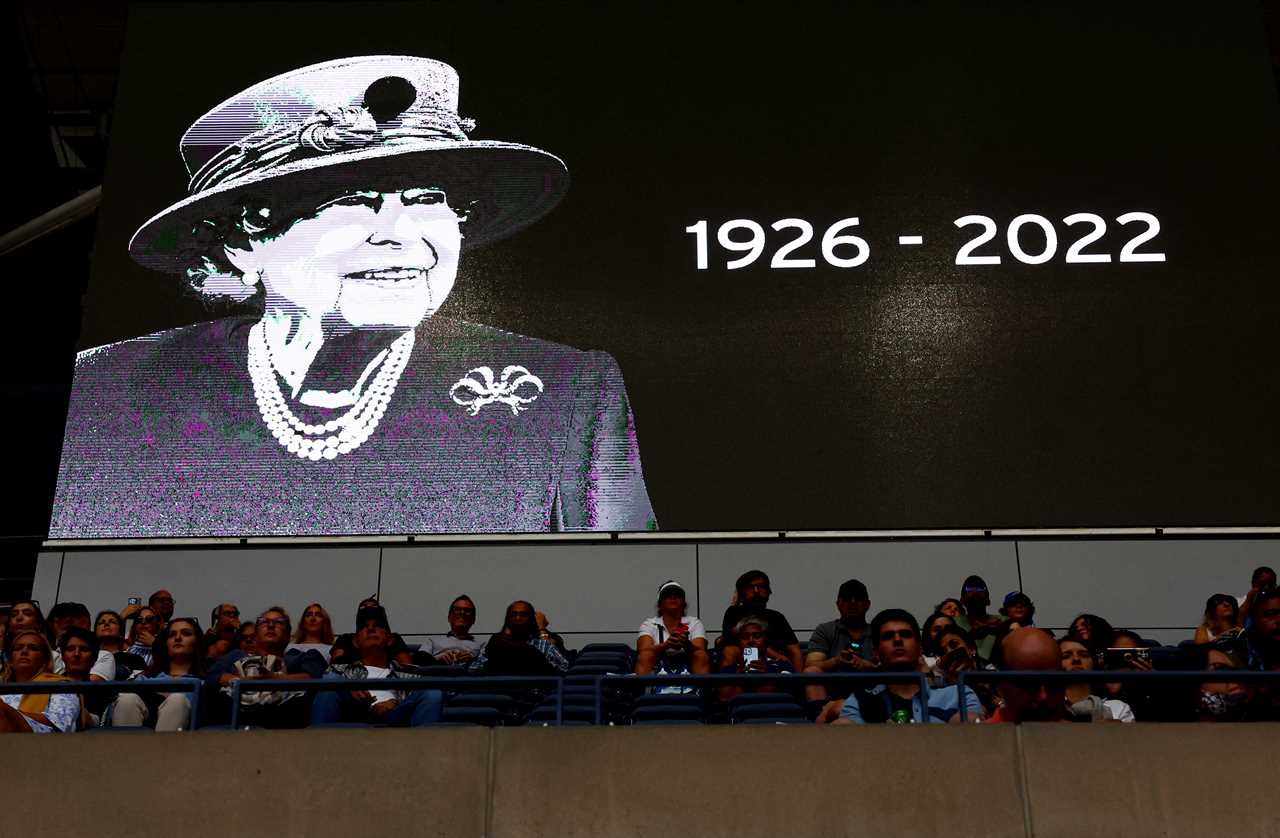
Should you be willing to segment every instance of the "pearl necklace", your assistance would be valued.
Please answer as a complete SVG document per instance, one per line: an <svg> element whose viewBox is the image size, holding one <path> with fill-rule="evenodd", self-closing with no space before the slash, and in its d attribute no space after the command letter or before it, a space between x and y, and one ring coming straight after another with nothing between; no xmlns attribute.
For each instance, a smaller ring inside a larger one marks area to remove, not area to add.
<svg viewBox="0 0 1280 838"><path fill-rule="evenodd" d="M352 407L342 416L317 425L303 423L290 410L278 382L263 324L259 322L251 328L248 344L248 368L260 414L267 427L280 445L301 458L314 461L335 459L338 455L350 453L368 439L380 421L411 355L415 338L414 331L410 330L395 340L386 352L386 357L371 383Z"/></svg>

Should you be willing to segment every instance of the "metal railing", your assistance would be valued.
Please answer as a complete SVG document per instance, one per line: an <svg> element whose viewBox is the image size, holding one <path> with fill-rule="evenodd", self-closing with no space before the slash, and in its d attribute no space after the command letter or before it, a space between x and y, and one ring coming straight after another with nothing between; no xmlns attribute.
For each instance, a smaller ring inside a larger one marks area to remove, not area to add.
<svg viewBox="0 0 1280 838"><path fill-rule="evenodd" d="M554 689L555 701L555 722L558 727L563 719L563 676L482 676L412 677L369 679L355 679L333 678L309 680L274 679L270 680L236 680L231 685L231 704L230 727L238 730L241 710L240 700L242 692L288 692L303 691L307 693L362 690L389 690L399 692L410 692L435 689L444 692L475 692L489 689L550 687Z"/></svg>
<svg viewBox="0 0 1280 838"><path fill-rule="evenodd" d="M838 682L868 682L874 684L903 683L919 684L921 699L927 709L929 690L926 674L922 672L887 672L815 673L759 673L683 675L640 675L604 674L594 677L595 724L600 725L603 719L604 689L606 683L615 688L662 686L696 686L715 687L746 685L777 684L800 686Z"/></svg>
<svg viewBox="0 0 1280 838"><path fill-rule="evenodd" d="M1064 686L1079 683L1124 683L1131 682L1178 683L1269 683L1280 685L1280 672L1265 672L1246 670L1099 671L1066 671L1062 670L1028 671L974 670L959 673L957 682L961 724L969 721L963 696L971 682L1023 683L1037 686L1046 682L1060 683Z"/></svg>
<svg viewBox="0 0 1280 838"><path fill-rule="evenodd" d="M204 685L203 679L187 678L176 678L171 680L138 680L93 682L57 681L0 683L0 695L19 694L51 694L74 693L78 694L111 693L158 694L177 693L190 693L190 729L196 729L199 723L201 691Z"/></svg>

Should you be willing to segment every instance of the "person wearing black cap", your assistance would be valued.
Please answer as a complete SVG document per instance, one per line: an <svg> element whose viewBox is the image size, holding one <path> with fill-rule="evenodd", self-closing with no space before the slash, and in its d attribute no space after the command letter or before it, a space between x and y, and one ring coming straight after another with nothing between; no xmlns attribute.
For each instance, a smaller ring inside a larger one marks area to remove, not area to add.
<svg viewBox="0 0 1280 838"><path fill-rule="evenodd" d="M324 692L317 695L311 707L311 724L360 721L393 726L418 726L440 721L443 711L443 692L433 689L408 691L374 689L345 692ZM355 634L356 658L350 662L331 665L324 678L354 680L383 678L402 679L402 668L390 657L391 633L385 610L378 605L361 609Z"/></svg>
<svg viewBox="0 0 1280 838"><path fill-rule="evenodd" d="M970 631L977 643L980 657L989 660L995 644L994 633L1000 626L1003 620L998 616L987 613L990 603L989 587L981 576L971 575L964 580L960 596L965 614L954 619L957 625Z"/></svg>
<svg viewBox="0 0 1280 838"><path fill-rule="evenodd" d="M340 635L335 641L330 652L329 664L344 663L356 660L358 656L356 644L356 632ZM391 658L402 665L413 664L413 655L400 634L392 633L389 651ZM382 608L376 597L369 597L359 603L355 623L356 631L363 625L366 609ZM431 663L429 658L425 663Z"/></svg>
<svg viewBox="0 0 1280 838"><path fill-rule="evenodd" d="M812 634L804 660L806 673L817 674L871 670L876 668L873 660L874 644L869 642L866 616L871 604L866 586L858 579L849 579L840 585L835 602L840 618L817 625ZM852 691L850 686L838 686L831 690L821 684L812 684L805 687L806 698L811 702L824 702L830 698L845 698Z"/></svg>
<svg viewBox="0 0 1280 838"><path fill-rule="evenodd" d="M706 674L711 670L704 625L699 618L687 616L687 595L678 581L668 580L658 589L655 615L647 618L640 625L636 644L637 654L635 674L649 674L658 668L678 672L686 670L694 674Z"/></svg>

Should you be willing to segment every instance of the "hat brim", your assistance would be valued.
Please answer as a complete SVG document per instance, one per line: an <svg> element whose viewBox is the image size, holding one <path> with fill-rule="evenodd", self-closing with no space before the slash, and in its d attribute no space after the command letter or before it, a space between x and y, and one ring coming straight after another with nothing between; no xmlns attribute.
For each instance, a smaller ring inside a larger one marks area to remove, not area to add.
<svg viewBox="0 0 1280 838"><path fill-rule="evenodd" d="M318 201L346 190L424 186L443 188L450 206L467 214L463 227L463 250L488 244L511 235L541 218L561 200L569 186L568 170L562 160L547 152L530 146L494 141L466 141L416 144L412 146L383 145L309 158L208 189L172 205L139 227L129 243L129 256L145 267L169 273L182 273L191 266L194 228L204 220L238 212L247 200L275 203L283 198L291 203L314 193Z"/></svg>

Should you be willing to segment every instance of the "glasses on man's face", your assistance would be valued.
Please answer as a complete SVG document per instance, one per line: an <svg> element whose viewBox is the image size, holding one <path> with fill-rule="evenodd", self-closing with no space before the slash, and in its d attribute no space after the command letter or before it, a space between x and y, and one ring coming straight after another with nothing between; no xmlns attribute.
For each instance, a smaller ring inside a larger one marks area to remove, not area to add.
<svg viewBox="0 0 1280 838"><path fill-rule="evenodd" d="M268 625L283 626L287 625L287 621L282 618L263 618L257 621L257 625Z"/></svg>
<svg viewBox="0 0 1280 838"><path fill-rule="evenodd" d="M475 608L459 607L454 606L450 610L451 613L466 615L475 615Z"/></svg>

